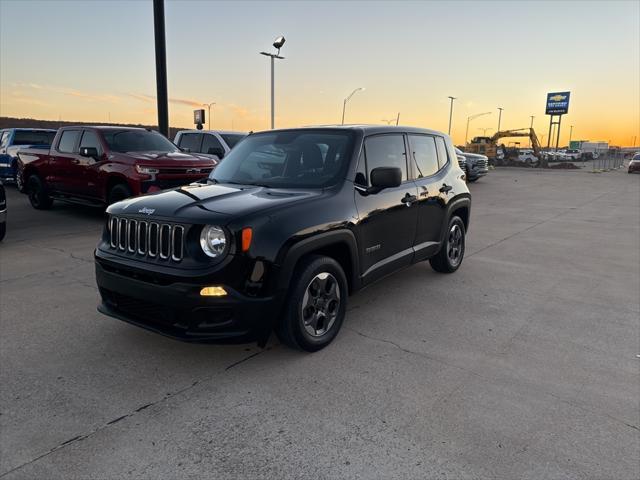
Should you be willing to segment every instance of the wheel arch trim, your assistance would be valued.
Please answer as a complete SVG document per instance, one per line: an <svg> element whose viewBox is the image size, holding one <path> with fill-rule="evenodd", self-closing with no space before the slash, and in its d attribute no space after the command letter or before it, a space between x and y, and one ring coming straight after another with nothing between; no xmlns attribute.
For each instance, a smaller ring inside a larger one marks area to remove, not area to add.
<svg viewBox="0 0 640 480"><path fill-rule="evenodd" d="M278 289L288 289L290 280L292 276L296 266L301 258L306 255L330 246L339 245L344 245L349 249L350 271L351 269L349 282L353 290L357 290L360 286L359 273L359 261L356 238L352 231L347 229L342 229L320 233L301 240L288 247L281 250L279 257L283 259L282 261L277 283ZM349 276L348 272L344 273Z"/></svg>

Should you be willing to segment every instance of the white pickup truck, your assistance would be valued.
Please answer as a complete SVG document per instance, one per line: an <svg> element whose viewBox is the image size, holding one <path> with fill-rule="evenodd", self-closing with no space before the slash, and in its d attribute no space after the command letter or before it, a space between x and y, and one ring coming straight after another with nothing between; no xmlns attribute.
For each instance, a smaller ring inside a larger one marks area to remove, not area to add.
<svg viewBox="0 0 640 480"><path fill-rule="evenodd" d="M212 158L217 162L223 158L240 140L248 135L243 132L204 130L181 130L175 135L174 143L181 149L188 152L202 154Z"/></svg>

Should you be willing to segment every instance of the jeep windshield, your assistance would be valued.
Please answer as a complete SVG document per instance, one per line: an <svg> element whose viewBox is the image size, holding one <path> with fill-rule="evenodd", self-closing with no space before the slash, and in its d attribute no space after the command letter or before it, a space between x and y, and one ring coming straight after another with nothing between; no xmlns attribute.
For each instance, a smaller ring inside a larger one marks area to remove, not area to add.
<svg viewBox="0 0 640 480"><path fill-rule="evenodd" d="M180 151L175 145L159 133L154 131L140 130L118 130L112 131L103 131L104 137L111 151L123 153L132 152L154 152L171 153Z"/></svg>
<svg viewBox="0 0 640 480"><path fill-rule="evenodd" d="M297 130L261 133L248 136L233 149L210 175L210 180L219 183L229 183L245 185L256 185L277 188L320 188L334 185L340 178L344 178L353 147L355 133L348 131L306 130Z"/></svg>

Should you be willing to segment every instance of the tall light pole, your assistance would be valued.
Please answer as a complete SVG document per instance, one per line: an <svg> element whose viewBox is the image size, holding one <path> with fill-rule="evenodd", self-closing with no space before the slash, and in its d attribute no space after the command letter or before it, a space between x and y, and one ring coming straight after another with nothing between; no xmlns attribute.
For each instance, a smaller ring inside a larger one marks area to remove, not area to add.
<svg viewBox="0 0 640 480"><path fill-rule="evenodd" d="M574 126L572 125L570 125L570 132L569 139L569 143L568 147L571 148L570 145L571 145L572 135L572 131Z"/></svg>
<svg viewBox="0 0 640 480"><path fill-rule="evenodd" d="M156 73L157 99L158 127L161 134L168 138L169 134L168 102L167 83L166 51L165 28L164 0L153 0L154 27L155 47Z"/></svg>
<svg viewBox="0 0 640 480"><path fill-rule="evenodd" d="M467 117L467 124L465 136L465 144L467 143L468 139L468 133L470 121L482 116L491 114L491 112L484 112L478 114L472 115Z"/></svg>
<svg viewBox="0 0 640 480"><path fill-rule="evenodd" d="M279 36L274 40L273 46L277 49L277 53L260 52L260 54L270 57L271 73L271 129L275 129L275 109L274 105L275 101L274 78L274 59L284 59L284 57L280 56L280 50L284 44L285 40L284 36Z"/></svg>
<svg viewBox="0 0 640 480"><path fill-rule="evenodd" d="M344 125L345 114L346 106L347 102L351 99L353 95L359 91L363 91L366 89L363 87L358 87L347 97L344 99L343 104L342 121L342 125Z"/></svg>
<svg viewBox="0 0 640 480"><path fill-rule="evenodd" d="M531 120L530 127L530 131L533 130L533 124L535 116L531 115L533 116L530 116ZM529 139L529 147L533 146L532 145L531 136Z"/></svg>
<svg viewBox="0 0 640 480"><path fill-rule="evenodd" d="M453 103L456 98L457 97L449 96L448 97L450 100L450 110L449 121L448 134L450 137L451 133L452 119Z"/></svg>
<svg viewBox="0 0 640 480"><path fill-rule="evenodd" d="M202 104L207 107L208 111L209 125L209 130L211 130L212 124L212 120L213 120L211 116L211 107L216 105L216 102L212 102L207 104L208 103Z"/></svg>
<svg viewBox="0 0 640 480"><path fill-rule="evenodd" d="M500 132L501 118L502 113L503 109L502 107L498 107L499 113L499 117L498 121L497 132Z"/></svg>

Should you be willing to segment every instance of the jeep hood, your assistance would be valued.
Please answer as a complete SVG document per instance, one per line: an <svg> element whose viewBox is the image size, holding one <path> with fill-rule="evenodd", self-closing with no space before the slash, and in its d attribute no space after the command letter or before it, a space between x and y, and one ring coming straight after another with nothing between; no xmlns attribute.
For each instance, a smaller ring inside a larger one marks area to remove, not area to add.
<svg viewBox="0 0 640 480"><path fill-rule="evenodd" d="M112 214L143 215L152 217L161 217L197 223L203 218L208 218L212 213L231 218L277 208L323 195L321 190L303 190L281 189L230 184L216 184L212 185L192 184L174 189L121 201L109 207L108 213Z"/></svg>

